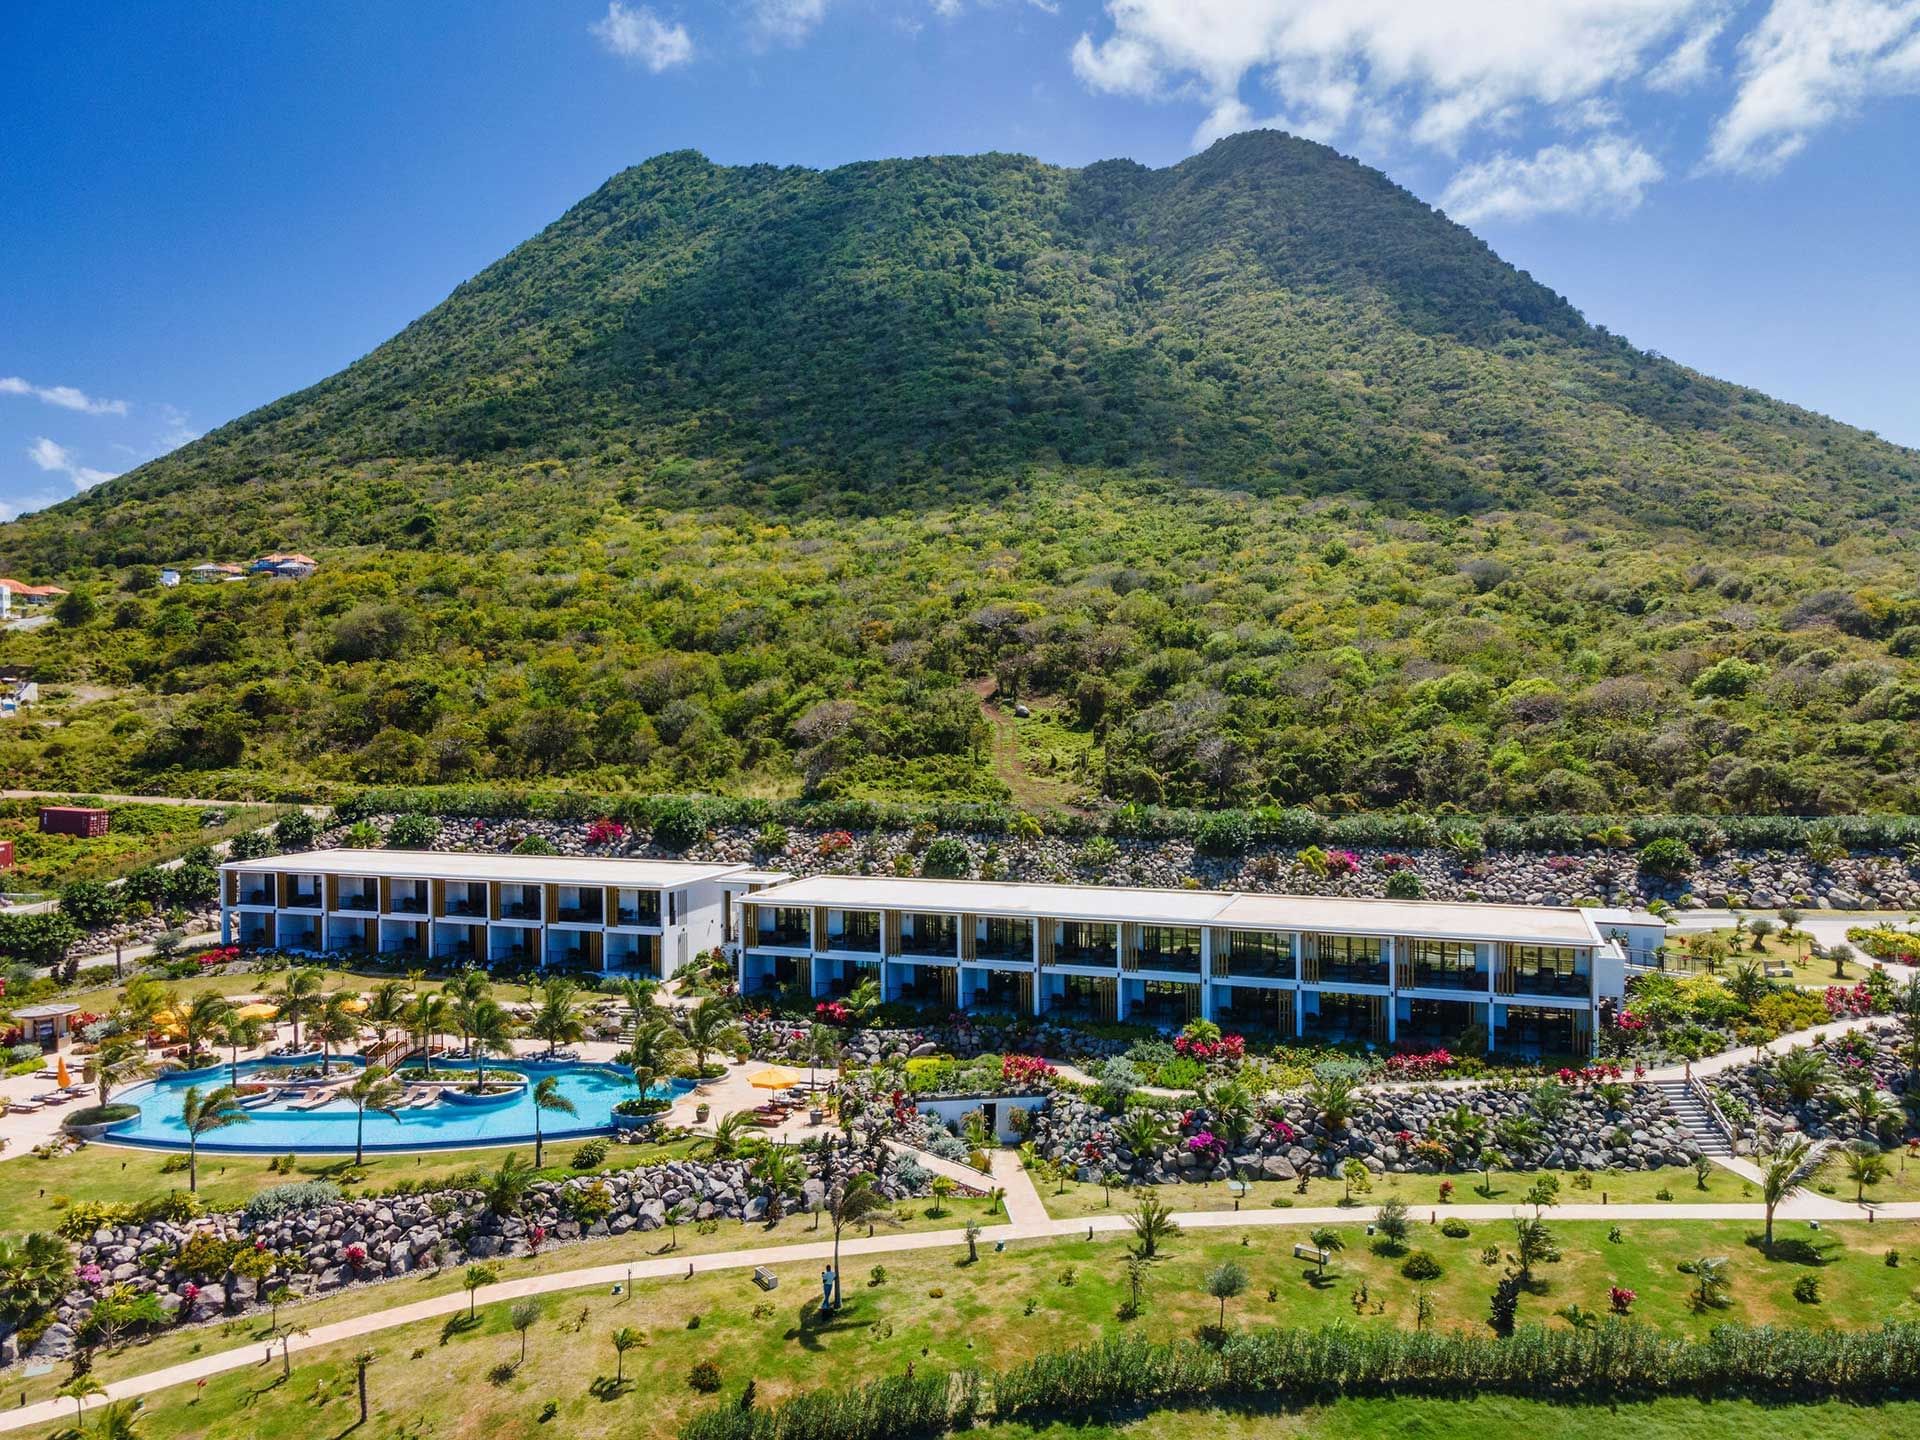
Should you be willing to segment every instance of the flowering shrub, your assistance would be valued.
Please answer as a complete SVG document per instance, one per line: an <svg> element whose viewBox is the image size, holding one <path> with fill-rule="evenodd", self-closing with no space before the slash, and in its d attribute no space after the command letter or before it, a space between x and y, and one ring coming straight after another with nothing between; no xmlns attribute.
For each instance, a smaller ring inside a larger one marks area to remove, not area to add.
<svg viewBox="0 0 1920 1440"><path fill-rule="evenodd" d="M1436 1077L1452 1067L1455 1059L1448 1050L1442 1047L1430 1051L1397 1053L1387 1058L1386 1067L1390 1077L1400 1079L1423 1079Z"/></svg>
<svg viewBox="0 0 1920 1440"><path fill-rule="evenodd" d="M1222 1141L1210 1131L1203 1129L1188 1137L1186 1142L1188 1149L1196 1154L1217 1154L1225 1149Z"/></svg>
<svg viewBox="0 0 1920 1440"><path fill-rule="evenodd" d="M1024 1085L1036 1083L1052 1078L1056 1074L1055 1067L1044 1060L1034 1056L1017 1054L1007 1054L1002 1057L1001 1066L1002 1079L1004 1083Z"/></svg>
<svg viewBox="0 0 1920 1440"><path fill-rule="evenodd" d="M586 830L586 843L590 845L607 845L624 840L627 834L626 826L621 822L605 817L591 821Z"/></svg>
<svg viewBox="0 0 1920 1440"><path fill-rule="evenodd" d="M821 835L817 843L817 853L822 857L830 857L851 848L854 843L852 835L847 830L831 830Z"/></svg>
<svg viewBox="0 0 1920 1440"><path fill-rule="evenodd" d="M1549 858L1545 863L1548 870L1556 874L1565 874L1580 868L1580 861L1571 856L1556 855Z"/></svg>
<svg viewBox="0 0 1920 1440"><path fill-rule="evenodd" d="M204 969L238 960L241 953L240 947L236 945L215 947L200 953L196 958L196 963Z"/></svg>
<svg viewBox="0 0 1920 1440"><path fill-rule="evenodd" d="M1399 853L1390 853L1380 857L1377 863L1381 871L1394 872L1413 869L1415 862L1411 856Z"/></svg>
<svg viewBox="0 0 1920 1440"><path fill-rule="evenodd" d="M843 1003L837 1000L827 1000L816 1003L815 1014L817 1019L824 1023L844 1026L850 1024L853 1018L852 1011Z"/></svg>
<svg viewBox="0 0 1920 1440"><path fill-rule="evenodd" d="M534 1254L538 1252L546 1237L547 1233L545 1227L539 1225L535 1225L529 1228L528 1235L529 1248Z"/></svg>
<svg viewBox="0 0 1920 1440"><path fill-rule="evenodd" d="M1350 851L1335 850L1327 852L1325 859L1326 873L1330 876L1344 876L1356 873L1360 868L1359 857Z"/></svg>
<svg viewBox="0 0 1920 1440"><path fill-rule="evenodd" d="M1283 1118L1276 1118L1269 1121L1268 1128L1270 1133L1274 1138L1286 1142L1291 1142L1297 1139L1298 1132L1290 1123Z"/></svg>
<svg viewBox="0 0 1920 1440"><path fill-rule="evenodd" d="M1629 1008L1622 1008L1615 1015L1613 1023L1618 1029L1629 1032L1636 1032L1646 1028L1647 1022L1643 1017L1635 1015Z"/></svg>
<svg viewBox="0 0 1920 1440"><path fill-rule="evenodd" d="M1574 1069L1569 1067L1562 1067L1556 1071L1555 1077L1560 1083L1568 1085L1587 1085L1605 1081L1619 1081L1625 1073L1618 1063L1604 1062Z"/></svg>
<svg viewBox="0 0 1920 1440"><path fill-rule="evenodd" d="M105 1274L99 1265L93 1263L89 1263L77 1268L76 1277L80 1283L89 1287L97 1288L105 1282Z"/></svg>
<svg viewBox="0 0 1920 1440"><path fill-rule="evenodd" d="M1450 1203L1455 1188L1452 1181L1443 1179L1440 1183L1438 1189L1439 1202L1443 1204Z"/></svg>
<svg viewBox="0 0 1920 1440"><path fill-rule="evenodd" d="M1610 1306L1613 1313L1620 1316L1627 1316L1637 1298L1637 1291L1616 1285L1609 1288L1609 1296Z"/></svg>
<svg viewBox="0 0 1920 1440"><path fill-rule="evenodd" d="M1852 987L1828 986L1824 991L1823 1000L1828 1013L1835 1018L1859 1017L1872 1014L1873 1002L1868 986L1863 982Z"/></svg>
<svg viewBox="0 0 1920 1440"><path fill-rule="evenodd" d="M1177 1053L1206 1063L1221 1062L1237 1063L1245 1058L1246 1044L1244 1037L1238 1034L1223 1035L1216 1039L1197 1038L1182 1034L1173 1040L1173 1047Z"/></svg>
<svg viewBox="0 0 1920 1440"><path fill-rule="evenodd" d="M357 1271L363 1268L367 1262L367 1252L363 1245L351 1244L345 1248L343 1254L349 1266Z"/></svg>

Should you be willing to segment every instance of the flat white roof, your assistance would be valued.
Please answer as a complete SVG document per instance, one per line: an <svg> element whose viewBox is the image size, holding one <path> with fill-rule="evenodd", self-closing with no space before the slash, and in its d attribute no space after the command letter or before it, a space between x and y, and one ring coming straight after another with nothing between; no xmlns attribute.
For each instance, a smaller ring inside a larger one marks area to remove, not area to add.
<svg viewBox="0 0 1920 1440"><path fill-rule="evenodd" d="M1598 924L1609 924L1669 928L1668 921L1648 911L1624 907L1584 907L1588 915Z"/></svg>
<svg viewBox="0 0 1920 1440"><path fill-rule="evenodd" d="M775 886L746 897L756 904L861 909L896 909L999 916L1217 926L1249 929L1416 936L1428 938L1595 946L1601 941L1586 912L1577 908L1455 902L1404 901L1189 890L861 876L815 876Z"/></svg>
<svg viewBox="0 0 1920 1440"><path fill-rule="evenodd" d="M729 875L748 868L736 863L398 850L327 849L225 863L221 868L242 873L295 873L384 878L424 878L525 883L587 884L636 888L668 888Z"/></svg>

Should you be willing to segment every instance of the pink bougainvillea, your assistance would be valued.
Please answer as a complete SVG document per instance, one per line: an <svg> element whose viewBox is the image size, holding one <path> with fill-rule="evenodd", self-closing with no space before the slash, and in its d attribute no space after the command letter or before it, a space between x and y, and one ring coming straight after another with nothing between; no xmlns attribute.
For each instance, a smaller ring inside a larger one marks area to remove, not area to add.
<svg viewBox="0 0 1920 1440"><path fill-rule="evenodd" d="M1327 853L1325 862L1327 874L1331 876L1344 876L1356 873L1360 868L1359 858L1354 852L1343 850L1335 850Z"/></svg>
<svg viewBox="0 0 1920 1440"><path fill-rule="evenodd" d="M815 1015L821 1022L843 1026L851 1023L853 1016L848 1007L837 999L816 1003Z"/></svg>
<svg viewBox="0 0 1920 1440"><path fill-rule="evenodd" d="M1039 1057L1019 1054L1007 1054L1002 1056L1002 1079L1004 1083L1028 1085L1052 1078L1056 1073L1055 1067Z"/></svg>
<svg viewBox="0 0 1920 1440"><path fill-rule="evenodd" d="M1823 993L1824 1004L1829 1014L1836 1018L1860 1017L1872 1014L1873 1005L1872 996L1865 982L1852 987L1828 986Z"/></svg>
<svg viewBox="0 0 1920 1440"><path fill-rule="evenodd" d="M1451 1068L1455 1062L1450 1052L1444 1048L1436 1048L1430 1051L1395 1053L1387 1059L1387 1072L1396 1079L1420 1079L1436 1076Z"/></svg>
<svg viewBox="0 0 1920 1440"><path fill-rule="evenodd" d="M604 845L616 843L625 839L627 832L626 826L621 822L605 817L591 821L586 830L586 843L590 845Z"/></svg>
<svg viewBox="0 0 1920 1440"><path fill-rule="evenodd" d="M1175 1038L1173 1045L1176 1052L1205 1063L1220 1062L1237 1062L1245 1058L1246 1044L1244 1037L1238 1034L1226 1034L1216 1040L1196 1039L1183 1034Z"/></svg>
<svg viewBox="0 0 1920 1440"><path fill-rule="evenodd" d="M1622 1316L1629 1314L1632 1306L1637 1299L1637 1291L1616 1285L1609 1288L1609 1296L1610 1306L1614 1314Z"/></svg>

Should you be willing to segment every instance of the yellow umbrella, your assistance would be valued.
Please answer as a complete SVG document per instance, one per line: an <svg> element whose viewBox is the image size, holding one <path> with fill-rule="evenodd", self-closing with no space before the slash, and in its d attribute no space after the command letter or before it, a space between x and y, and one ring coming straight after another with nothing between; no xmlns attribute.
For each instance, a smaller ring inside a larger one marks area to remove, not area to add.
<svg viewBox="0 0 1920 1440"><path fill-rule="evenodd" d="M255 1002L239 1007L235 1013L242 1019L265 1020L274 1018L278 1013L278 1008L274 1005L262 1002Z"/></svg>
<svg viewBox="0 0 1920 1440"><path fill-rule="evenodd" d="M368 1003L365 998L357 996L342 1003L342 1008L351 1013L357 1013L364 1012L368 1007Z"/></svg>
<svg viewBox="0 0 1920 1440"><path fill-rule="evenodd" d="M804 1078L800 1073L779 1068L768 1068L749 1077L750 1087L772 1090L782 1090L796 1085Z"/></svg>

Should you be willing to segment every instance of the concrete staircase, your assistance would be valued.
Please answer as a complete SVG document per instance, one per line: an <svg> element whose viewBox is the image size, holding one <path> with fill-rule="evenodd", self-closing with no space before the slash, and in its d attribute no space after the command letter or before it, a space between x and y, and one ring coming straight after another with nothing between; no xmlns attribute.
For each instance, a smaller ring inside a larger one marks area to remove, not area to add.
<svg viewBox="0 0 1920 1440"><path fill-rule="evenodd" d="M1733 1153L1733 1147L1706 1105L1684 1080L1663 1080L1654 1083L1678 1119L1693 1136L1703 1154L1712 1157L1730 1157Z"/></svg>

